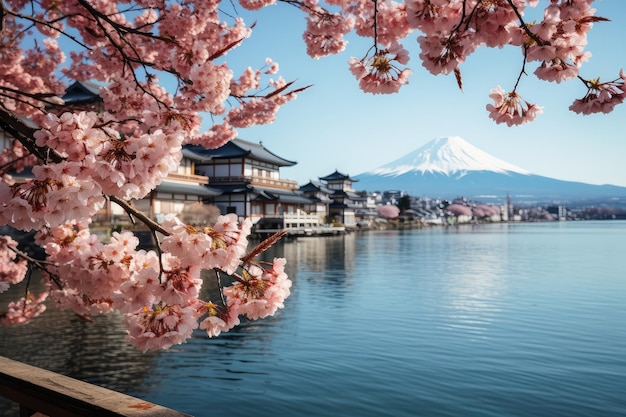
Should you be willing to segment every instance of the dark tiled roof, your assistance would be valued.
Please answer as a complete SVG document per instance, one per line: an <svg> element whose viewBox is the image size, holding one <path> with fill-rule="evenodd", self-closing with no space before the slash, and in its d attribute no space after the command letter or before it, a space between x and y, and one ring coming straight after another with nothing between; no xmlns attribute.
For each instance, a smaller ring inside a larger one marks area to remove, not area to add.
<svg viewBox="0 0 626 417"><path fill-rule="evenodd" d="M317 181L310 181L310 182L302 186L299 187L300 191L307 192L313 192L320 191L328 194L332 194L334 191L326 187L326 185L321 183Z"/></svg>
<svg viewBox="0 0 626 417"><path fill-rule="evenodd" d="M252 187L247 184L243 183L229 183L227 184L211 184L211 187L220 191L224 194L236 194L250 192L252 191Z"/></svg>
<svg viewBox="0 0 626 417"><path fill-rule="evenodd" d="M163 181L156 187L155 191L159 192L170 193L186 194L191 195L195 195L207 197L220 195L222 193L221 191L207 186L192 184L185 184L168 181Z"/></svg>
<svg viewBox="0 0 626 417"><path fill-rule="evenodd" d="M338 198L346 198L355 201L365 201L368 197L364 197L359 194L352 192L348 192L339 190L335 190L331 197Z"/></svg>
<svg viewBox="0 0 626 417"><path fill-rule="evenodd" d="M73 104L97 101L101 101L101 98L99 94L100 86L92 82L82 82L76 81L66 89L65 93L62 98L66 104Z"/></svg>
<svg viewBox="0 0 626 417"><path fill-rule="evenodd" d="M285 159L273 153L264 147L262 143L257 144L240 139L234 139L218 149L206 149L200 146L187 145L183 148L188 149L197 154L214 159L224 159L242 157L247 157L279 166L294 166L297 162Z"/></svg>
<svg viewBox="0 0 626 417"><path fill-rule="evenodd" d="M257 187L253 187L253 191L259 194L257 197L258 200L275 200L287 203L307 204L312 202L310 199L298 193L293 191L272 189L268 188Z"/></svg>
<svg viewBox="0 0 626 417"><path fill-rule="evenodd" d="M353 182L357 182L359 180L350 177L349 175L343 174L336 170L332 173L324 177L319 177L320 180L329 181L348 180Z"/></svg>
<svg viewBox="0 0 626 417"><path fill-rule="evenodd" d="M194 151L191 147L183 147L182 151L182 155L187 158L196 162L208 162L214 159L210 156L203 155Z"/></svg>

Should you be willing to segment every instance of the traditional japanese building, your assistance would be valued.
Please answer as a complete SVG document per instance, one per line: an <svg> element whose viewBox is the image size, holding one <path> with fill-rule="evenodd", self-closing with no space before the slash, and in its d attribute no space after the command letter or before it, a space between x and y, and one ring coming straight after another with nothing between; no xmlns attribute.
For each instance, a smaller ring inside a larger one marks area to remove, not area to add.
<svg viewBox="0 0 626 417"><path fill-rule="evenodd" d="M86 111L93 111L99 113L103 111L103 101L99 94L101 86L92 82L82 82L76 81L65 90L65 94L62 97L64 104L56 109L55 112L58 113L68 110L75 111L79 110Z"/></svg>
<svg viewBox="0 0 626 417"><path fill-rule="evenodd" d="M170 214L179 215L191 206L196 205L221 194L219 190L209 186L209 178L196 174L196 164L207 162L206 158L183 148L183 157L180 164L175 172L171 172L146 198L134 202L134 205L152 218L161 221L163 217ZM119 214L126 215L113 205L113 214L116 218Z"/></svg>
<svg viewBox="0 0 626 417"><path fill-rule="evenodd" d="M300 187L299 189L302 194L310 200L310 203L302 205L302 209L307 213L317 215L321 224L332 222L329 216L329 207L333 202L331 196L334 191L329 188L324 184L318 181L312 181Z"/></svg>
<svg viewBox="0 0 626 417"><path fill-rule="evenodd" d="M352 188L352 183L359 181L347 175L342 173L336 171L326 176L318 178L324 183L326 188L332 191L330 197L332 201L329 206L329 216L333 221L341 223L346 226L352 226L356 225L356 211L364 206L364 202L367 198L360 195Z"/></svg>
<svg viewBox="0 0 626 417"><path fill-rule="evenodd" d="M303 196L298 190L298 185L296 181L281 178L279 168L293 166L296 162L280 157L269 150L261 143L255 143L239 139L234 139L218 149L205 149L200 146L185 146L184 149L207 159L195 164L196 174L210 178L212 188L219 190L221 194L205 200L219 207L222 213L234 213L241 217L249 218L254 222L264 217L280 217L290 214L302 214L301 205L310 204L310 200Z"/></svg>

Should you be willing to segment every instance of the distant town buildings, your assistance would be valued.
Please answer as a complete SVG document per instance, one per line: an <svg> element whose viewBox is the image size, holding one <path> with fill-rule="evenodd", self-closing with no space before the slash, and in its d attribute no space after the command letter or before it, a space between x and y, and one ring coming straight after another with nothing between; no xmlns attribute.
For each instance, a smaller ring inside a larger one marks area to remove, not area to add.
<svg viewBox="0 0 626 417"><path fill-rule="evenodd" d="M346 228L375 227L390 221L408 225L451 224L478 222L553 220L570 220L580 218L625 218L624 211L597 208L593 211L570 210L562 205L546 207L515 207L510 197L501 205L486 205L460 197L450 201L423 196L419 197L410 196L401 190L374 190L359 193L352 187L357 180L337 170L300 186L294 181L281 177L280 168L294 166L296 162L282 157L265 147L262 142L256 143L240 139L235 139L220 148L206 149L200 146L185 145L182 150L183 159L176 172L172 173L145 198L134 202L134 206L158 221L171 214L182 215L193 206L196 213L204 213L197 210L198 206L216 207L220 214L233 213L242 218L248 218L267 231L286 229L294 233L315 234L331 234ZM63 98L65 104L57 110L73 109L102 112L102 101L98 94L98 86L92 83L76 82L68 88ZM94 224L115 226L128 224L127 214L119 207L109 201L95 219ZM396 205L401 209L398 218L381 220L377 206ZM0 130L0 150L11 146L12 138ZM30 174L27 169L23 174L15 176L18 181L27 180Z"/></svg>

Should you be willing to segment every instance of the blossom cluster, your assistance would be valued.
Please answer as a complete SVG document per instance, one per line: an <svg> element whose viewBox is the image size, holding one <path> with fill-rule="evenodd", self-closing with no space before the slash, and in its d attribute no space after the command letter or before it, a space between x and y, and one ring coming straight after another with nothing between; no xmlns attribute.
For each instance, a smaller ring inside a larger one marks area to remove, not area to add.
<svg viewBox="0 0 626 417"><path fill-rule="evenodd" d="M582 99L578 99L570 106L570 110L587 115L593 113L607 113L612 111L616 105L623 103L626 96L626 90L625 86L626 80L626 72L621 70L618 79L608 82L600 82L599 79L587 81L588 90L586 95Z"/></svg>
<svg viewBox="0 0 626 417"><path fill-rule="evenodd" d="M173 218L163 225L171 234L163 239L162 251L136 249L140 241L130 232L113 233L109 243L103 243L87 228L69 223L37 233L37 241L47 252L49 265L45 271L52 279L47 280L47 291L38 296L34 296L11 303L8 311L1 320L5 323L25 323L45 310L44 300L49 296L58 308L69 309L83 317L117 311L124 313L130 342L140 350L165 349L184 342L192 336L193 330L199 327L211 338L239 324L239 316L245 315L250 319L265 318L284 306L284 299L289 296L291 283L284 271L285 259L274 259L270 266L246 258L250 221L245 221L240 224L234 214L219 217L215 225L199 231ZM220 289L224 300L217 303L199 299L204 280L202 270L213 270L236 278L232 284ZM24 277L25 261L13 262L14 270L0 271L0 289L7 289L9 284L18 284L18 276ZM14 259L4 244L15 244L9 237L0 240L0 256Z"/></svg>
<svg viewBox="0 0 626 417"><path fill-rule="evenodd" d="M500 86L491 90L490 98L495 102L486 106L490 113L490 117L498 123L505 123L509 126L523 124L528 122L534 120L537 115L542 113L542 108L536 104L532 104L522 99L520 95L514 91L506 93Z"/></svg>
<svg viewBox="0 0 626 417"><path fill-rule="evenodd" d="M0 181L0 201L4 201L0 215L0 224L13 226L22 230L37 230L47 226L55 226L72 219L91 217L103 206L104 200L100 187L87 176L81 174L81 163L67 162L50 165L38 165L32 168L34 179L21 183L17 183L10 186Z"/></svg>
<svg viewBox="0 0 626 417"><path fill-rule="evenodd" d="M13 285L17 284L23 280L26 274L28 267L26 260L19 258L16 262L17 255L11 248L17 248L17 242L9 236L0 236L0 294L9 288L9 285Z"/></svg>
<svg viewBox="0 0 626 417"><path fill-rule="evenodd" d="M387 94L397 92L401 86L408 82L408 77L413 73L409 68L399 69L393 64L393 60L402 65L408 63L408 52L399 44L394 42L386 49L377 51L373 56L358 60L354 57L350 59L350 71L359 81L359 85L365 92L369 92L375 94Z"/></svg>

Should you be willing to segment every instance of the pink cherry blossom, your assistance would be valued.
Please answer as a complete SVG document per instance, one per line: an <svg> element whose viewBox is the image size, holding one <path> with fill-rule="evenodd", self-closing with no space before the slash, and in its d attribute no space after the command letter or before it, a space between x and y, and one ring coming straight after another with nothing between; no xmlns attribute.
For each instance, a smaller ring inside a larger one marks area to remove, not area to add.
<svg viewBox="0 0 626 417"><path fill-rule="evenodd" d="M165 268L163 281L161 285L163 290L160 295L160 299L167 304L174 304L185 305L191 302L197 298L202 286L202 280L200 277L200 268L197 266L191 266L184 268L180 267L180 262L175 258L171 258Z"/></svg>
<svg viewBox="0 0 626 417"><path fill-rule="evenodd" d="M560 83L563 81L577 77L579 72L577 67L557 59L550 63L543 62L534 72L537 78L548 81L553 81Z"/></svg>
<svg viewBox="0 0 626 417"><path fill-rule="evenodd" d="M146 307L139 311L126 317L126 322L128 326L128 337L130 341L134 346L143 351L165 349L177 344L181 344L191 337L193 330L198 327L197 316L194 308L190 306L182 307L179 305L159 305L153 308Z"/></svg>
<svg viewBox="0 0 626 417"><path fill-rule="evenodd" d="M408 52L398 44L393 43L388 49L380 50L367 59L359 60L353 57L349 62L351 72L359 81L359 85L363 91L375 94L388 94L397 92L403 84L408 83L408 78L413 72L409 69L400 69L392 62L395 61L401 64L408 62Z"/></svg>
<svg viewBox="0 0 626 417"><path fill-rule="evenodd" d="M450 35L443 33L437 33L426 36L422 36L418 37L418 42L422 50L420 57L422 60L422 65L434 75L441 74L448 74L458 68L459 65L465 61L466 57L472 53L476 48L477 44L474 40L474 34L468 32L463 34L458 34L454 33Z"/></svg>
<svg viewBox="0 0 626 417"><path fill-rule="evenodd" d="M257 265L249 265L244 274L243 280L236 282L232 285L224 289L224 295L226 295L229 306L237 305L238 314L245 314L248 318L253 319L263 318L274 314L278 308L284 308L284 299L290 295L291 282L284 272L285 259L281 258L275 258L270 269L266 269Z"/></svg>
<svg viewBox="0 0 626 417"><path fill-rule="evenodd" d="M350 17L345 17L338 13L327 13L318 7L304 9L307 13L307 23L303 38L306 44L306 51L309 56L316 59L329 55L340 53L345 49L347 42L344 37L354 26L354 18Z"/></svg>
<svg viewBox="0 0 626 417"><path fill-rule="evenodd" d="M44 292L39 295L35 296L30 293L25 297L23 297L18 301L9 303L7 312L0 316L0 321L4 324L23 324L27 323L32 319L40 315L46 310L46 306L43 304L49 293Z"/></svg>
<svg viewBox="0 0 626 417"><path fill-rule="evenodd" d="M534 104L530 104L524 100L514 91L507 93L499 86L491 90L490 98L495 102L486 106L487 110L491 113L489 115L497 124L506 123L507 126L520 125L533 120L537 115L542 113L542 108Z"/></svg>
<svg viewBox="0 0 626 417"><path fill-rule="evenodd" d="M20 283L25 277L28 270L28 266L26 260L22 259L17 259L17 254L10 248L17 248L17 242L9 236L0 236L0 294L9 288L9 284L14 285Z"/></svg>
<svg viewBox="0 0 626 417"><path fill-rule="evenodd" d="M240 324L238 302L237 298L227 306L220 306L210 302L204 303L199 307L199 311L202 315L206 314L206 317L200 322L199 327L207 332L208 337L217 337L221 332L225 332Z"/></svg>
<svg viewBox="0 0 626 417"><path fill-rule="evenodd" d="M569 109L577 113L587 115L594 113L608 113L612 111L617 104L621 104L624 100L626 96L625 81L626 83L626 72L622 69L618 78L612 81L606 82L600 82L599 78L594 80L586 81L588 90L585 96L581 99L576 99Z"/></svg>

